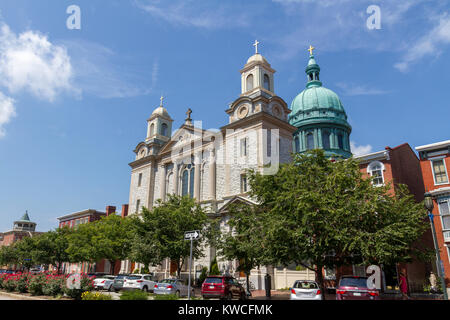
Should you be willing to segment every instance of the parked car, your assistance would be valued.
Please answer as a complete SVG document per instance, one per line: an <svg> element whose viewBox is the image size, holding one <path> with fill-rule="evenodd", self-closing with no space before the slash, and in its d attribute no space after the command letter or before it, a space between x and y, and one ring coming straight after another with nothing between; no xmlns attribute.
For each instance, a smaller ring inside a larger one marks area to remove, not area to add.
<svg viewBox="0 0 450 320"><path fill-rule="evenodd" d="M379 300L379 294L378 290L374 289L369 289L367 285L367 277L353 276L342 276L339 283L338 287L336 289L336 300Z"/></svg>
<svg viewBox="0 0 450 320"><path fill-rule="evenodd" d="M150 274L132 274L125 277L122 289L125 290L140 290L148 292L154 290L155 283L156 282L152 280L152 275Z"/></svg>
<svg viewBox="0 0 450 320"><path fill-rule="evenodd" d="M237 280L232 277L228 276L210 276L205 279L202 285L201 295L204 299L213 298L217 298L231 300L234 298L238 298L242 300L247 299L247 295L244 288Z"/></svg>
<svg viewBox="0 0 450 320"><path fill-rule="evenodd" d="M94 288L97 290L103 290L112 291L113 289L113 285L115 277L114 275L103 275L105 276L100 276L94 279Z"/></svg>
<svg viewBox="0 0 450 320"><path fill-rule="evenodd" d="M187 296L188 294L188 285L184 284L183 280L179 279L164 279L154 285L154 293L158 295L162 295L173 294L177 295L178 297L183 296ZM191 288L191 296L195 296L195 292L193 288Z"/></svg>
<svg viewBox="0 0 450 320"><path fill-rule="evenodd" d="M322 292L317 282L313 281L303 280L297 280L294 284L290 290L291 292L290 296L290 300L323 300Z"/></svg>
<svg viewBox="0 0 450 320"><path fill-rule="evenodd" d="M120 274L116 276L113 283L113 290L116 292L120 291L123 287L124 283L126 280L126 276L130 275L128 274Z"/></svg>

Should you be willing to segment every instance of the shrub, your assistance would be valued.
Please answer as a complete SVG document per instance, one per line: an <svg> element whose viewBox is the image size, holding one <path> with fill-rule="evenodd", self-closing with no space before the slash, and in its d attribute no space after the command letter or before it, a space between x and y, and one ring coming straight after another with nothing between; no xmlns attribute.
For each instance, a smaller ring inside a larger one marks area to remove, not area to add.
<svg viewBox="0 0 450 320"><path fill-rule="evenodd" d="M125 291L121 294L120 299L123 300L148 300L148 295L146 292L138 290L133 290L131 291Z"/></svg>
<svg viewBox="0 0 450 320"><path fill-rule="evenodd" d="M97 292L93 292L87 291L82 293L81 298L83 300L112 300L112 296L104 294Z"/></svg>
<svg viewBox="0 0 450 320"><path fill-rule="evenodd" d="M177 295L173 294L168 294L166 295L162 294L160 295L156 295L154 296L154 300L179 300L179 297Z"/></svg>
<svg viewBox="0 0 450 320"><path fill-rule="evenodd" d="M207 267L203 267L202 270L202 271L197 281L197 286L201 287L201 286L207 277L208 269Z"/></svg>
<svg viewBox="0 0 450 320"><path fill-rule="evenodd" d="M39 295L43 295L43 286L46 280L46 278L45 274L39 274L35 275L31 275L28 279L28 290L30 294L36 296Z"/></svg>
<svg viewBox="0 0 450 320"><path fill-rule="evenodd" d="M64 285L64 293L68 296L72 298L77 300L81 300L81 296L83 292L89 291L93 291L94 290L93 277L89 277L88 275L84 273L80 275L80 287L79 289L75 288L68 288L65 282Z"/></svg>
<svg viewBox="0 0 450 320"><path fill-rule="evenodd" d="M4 289L3 284L3 283L7 276L7 274L1 274L0 277L0 289Z"/></svg>
<svg viewBox="0 0 450 320"><path fill-rule="evenodd" d="M6 291L11 292L15 291L17 287L17 275L8 275L3 282L3 286Z"/></svg>
<svg viewBox="0 0 450 320"><path fill-rule="evenodd" d="M24 274L26 273L19 275L16 278L17 283L16 284L16 291L20 292L21 293L26 293L28 290L27 286L28 274Z"/></svg>
<svg viewBox="0 0 450 320"><path fill-rule="evenodd" d="M213 275L220 275L220 273L217 262L217 258L215 257L213 261L212 260L210 268L210 273L208 274Z"/></svg>
<svg viewBox="0 0 450 320"><path fill-rule="evenodd" d="M44 295L51 296L55 297L56 296L63 293L63 289L65 285L65 280L66 280L65 276L47 275L45 281L42 286L42 291Z"/></svg>
<svg viewBox="0 0 450 320"><path fill-rule="evenodd" d="M140 274L149 274L150 272L148 267L143 267L142 269L141 267Z"/></svg>

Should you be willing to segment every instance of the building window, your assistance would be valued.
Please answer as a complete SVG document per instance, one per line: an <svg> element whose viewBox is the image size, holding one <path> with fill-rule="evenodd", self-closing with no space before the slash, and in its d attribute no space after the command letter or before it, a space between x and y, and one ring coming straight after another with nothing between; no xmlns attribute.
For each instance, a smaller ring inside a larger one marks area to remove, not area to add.
<svg viewBox="0 0 450 320"><path fill-rule="evenodd" d="M323 131L322 134L322 143L323 149L330 149L330 132L328 131Z"/></svg>
<svg viewBox="0 0 450 320"><path fill-rule="evenodd" d="M138 187L140 187L142 183L142 173L139 173L138 180Z"/></svg>
<svg viewBox="0 0 450 320"><path fill-rule="evenodd" d="M241 174L241 193L246 193L248 190L248 183L246 174Z"/></svg>
<svg viewBox="0 0 450 320"><path fill-rule="evenodd" d="M249 76L248 74L246 81L247 91L249 91L253 89L253 76L251 73Z"/></svg>
<svg viewBox="0 0 450 320"><path fill-rule="evenodd" d="M314 138L313 133L308 133L306 137L307 150L311 150L314 149Z"/></svg>
<svg viewBox="0 0 450 320"><path fill-rule="evenodd" d="M191 165L188 165L183 171L181 178L181 195L184 196L188 195L192 198L193 197L194 185L195 168Z"/></svg>
<svg viewBox="0 0 450 320"><path fill-rule="evenodd" d="M167 136L167 131L168 127L167 124L163 123L161 129L161 133L163 136Z"/></svg>
<svg viewBox="0 0 450 320"><path fill-rule="evenodd" d="M244 138L240 140L240 156L247 156L248 152L248 138Z"/></svg>
<svg viewBox="0 0 450 320"><path fill-rule="evenodd" d="M440 159L438 160L432 160L432 167L434 178L435 184L443 184L448 183L448 177L446 171L444 160L445 159Z"/></svg>
<svg viewBox="0 0 450 320"><path fill-rule="evenodd" d="M140 208L140 200L139 198L136 202L136 213L138 213Z"/></svg>
<svg viewBox="0 0 450 320"><path fill-rule="evenodd" d="M270 91L270 79L268 75L266 74L264 74L264 87L265 89Z"/></svg>
<svg viewBox="0 0 450 320"><path fill-rule="evenodd" d="M153 136L154 134L155 125L153 124L151 124L150 131L150 136Z"/></svg>
<svg viewBox="0 0 450 320"><path fill-rule="evenodd" d="M296 153L300 152L300 147L299 138L300 137L296 136L294 142L295 140L295 152L298 152Z"/></svg>
<svg viewBox="0 0 450 320"><path fill-rule="evenodd" d="M344 141L342 133L339 133L338 136L338 148L340 149L344 149Z"/></svg>
<svg viewBox="0 0 450 320"><path fill-rule="evenodd" d="M441 200L438 205L439 207L439 211L441 216L442 228L445 232L446 231L450 230L450 215L449 200Z"/></svg>
<svg viewBox="0 0 450 320"><path fill-rule="evenodd" d="M375 161L370 163L367 169L368 174L373 178L373 185L378 186L383 185L384 183L384 175L383 177L384 166L381 162L377 161Z"/></svg>

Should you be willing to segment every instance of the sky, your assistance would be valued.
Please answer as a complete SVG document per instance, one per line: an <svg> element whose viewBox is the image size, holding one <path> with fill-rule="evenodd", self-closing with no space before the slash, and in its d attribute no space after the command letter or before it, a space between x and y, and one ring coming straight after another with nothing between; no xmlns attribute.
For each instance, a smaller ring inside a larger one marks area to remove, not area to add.
<svg viewBox="0 0 450 320"><path fill-rule="evenodd" d="M240 95L240 70L254 51L253 42L260 41L259 50L275 70L275 92L289 104L305 88L306 76L304 72L309 56L307 48L313 44L323 84L340 96L353 129L351 137L354 154L375 152L407 142L413 147L450 139L450 0L246 0L198 0L1 0L0 5L0 231L8 231L27 209L39 232L57 228L57 217L89 208L103 211L107 205L120 206L128 202L131 170L128 164L134 160L134 147L146 138L146 121L164 96L164 105L174 120L173 130L183 123L187 108L193 109L192 119L203 121L203 129L216 129L228 123L225 108ZM80 10L80 29L68 29L67 21L74 13L67 8L76 4ZM380 9L380 27L368 29L374 12L367 9L374 5Z"/></svg>

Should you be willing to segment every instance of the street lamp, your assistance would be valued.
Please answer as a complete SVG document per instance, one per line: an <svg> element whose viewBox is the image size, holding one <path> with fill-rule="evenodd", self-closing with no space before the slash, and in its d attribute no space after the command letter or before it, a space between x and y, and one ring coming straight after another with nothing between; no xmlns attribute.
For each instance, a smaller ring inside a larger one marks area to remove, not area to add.
<svg viewBox="0 0 450 320"><path fill-rule="evenodd" d="M434 205L433 199L431 193L427 192L424 195L424 205L428 212L428 216L430 220L431 227L436 255L436 265L438 274L440 278L443 292L444 296L444 300L448 300L447 292L445 282L444 275L444 271L442 267L442 260L441 262L439 247L437 241L435 228L434 223L434 216L432 212Z"/></svg>

